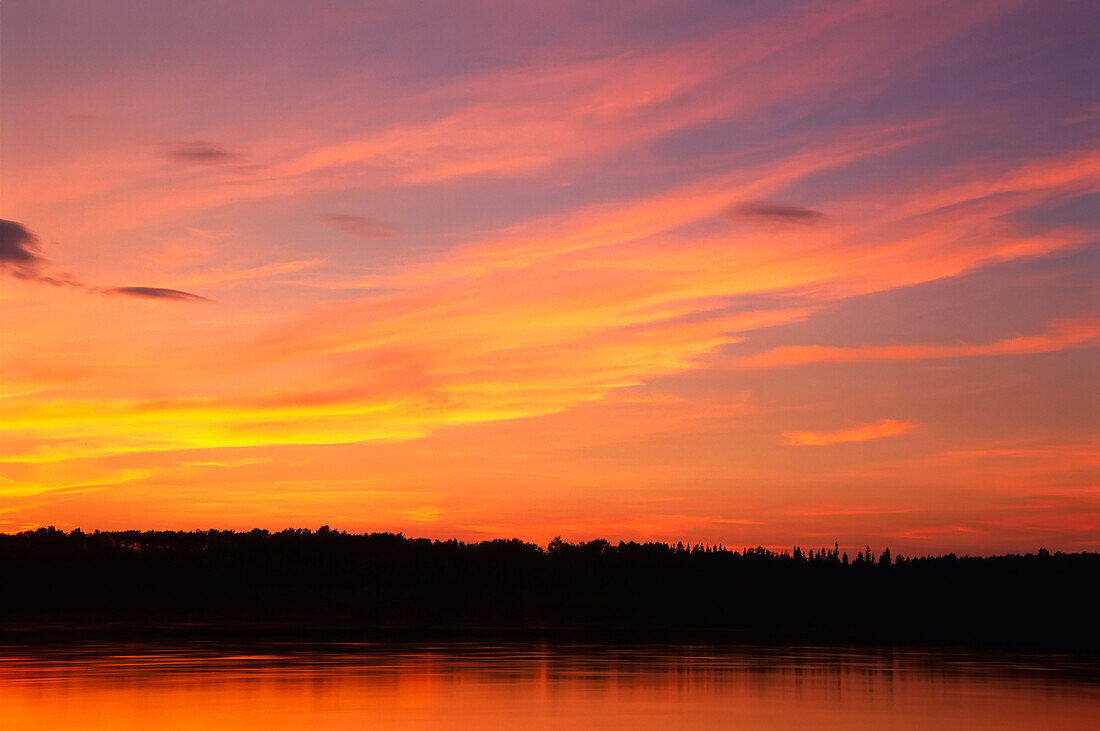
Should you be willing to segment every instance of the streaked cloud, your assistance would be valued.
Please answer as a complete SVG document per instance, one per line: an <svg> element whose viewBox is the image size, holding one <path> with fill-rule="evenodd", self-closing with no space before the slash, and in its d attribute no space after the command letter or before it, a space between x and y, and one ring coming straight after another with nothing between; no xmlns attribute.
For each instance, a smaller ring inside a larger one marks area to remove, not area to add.
<svg viewBox="0 0 1100 731"><path fill-rule="evenodd" d="M844 347L810 345L806 346L783 346L737 360L737 366L744 368L762 368L827 363L850 363L876 361L914 360L1045 353L1087 346L1096 343L1100 337L1100 317L1088 316L1082 318L1052 323L1044 333L1017 336L982 344L912 345L892 345Z"/></svg>
<svg viewBox="0 0 1100 731"><path fill-rule="evenodd" d="M980 169L970 172L982 180L911 192L899 222L893 210L845 225L695 236L677 233L684 226L714 217L737 190L761 190L802 180L909 142L908 134L886 133L876 149L865 135L796 151L786 158L614 206L594 205L535 220L455 248L439 260L364 279L362 285L382 289L287 320L259 338L225 344L216 357L223 369L281 374L235 388L233 396L201 396L154 404L91 398L14 412L10 424L28 434L61 430L87 436L83 446L68 451L46 447L4 457L9 460L56 460L79 455L284 444L323 444L420 439L448 427L556 414L604 398L614 389L641 385L660 377L705 369L707 358L756 330L811 318L817 302L935 280L987 262L1079 246L1079 231L1054 232L1034 241L1008 229L999 220L1021 202L1004 193L987 202L991 191L1046 191L1089 175L1076 152L1029 166L1034 178L1011 170L992 177ZM989 353L1020 354L1095 338L1097 325L1086 322L1063 327L1050 337L1016 339L989 347L958 346L861 352L856 359ZM792 290L816 292L803 306L729 310L713 305L716 298ZM774 364L793 357L852 357L785 345ZM189 299L173 289L143 296ZM96 412L111 413L112 428L105 430ZM166 438L163 423L175 424Z"/></svg>
<svg viewBox="0 0 1100 731"><path fill-rule="evenodd" d="M391 239L397 235L397 227L390 223L376 218L355 215L339 214L325 214L320 218L323 222L351 236L367 240L380 239Z"/></svg>
<svg viewBox="0 0 1100 731"><path fill-rule="evenodd" d="M273 460L269 457L252 457L229 460L187 461L179 463L181 466L207 468L212 467L227 468L231 468L256 465L269 463Z"/></svg>
<svg viewBox="0 0 1100 731"><path fill-rule="evenodd" d="M891 419L884 419L880 421L831 432L790 432L783 435L786 444L797 446L826 446L843 443L861 442L895 436L907 433L915 428L915 423Z"/></svg>
<svg viewBox="0 0 1100 731"><path fill-rule="evenodd" d="M324 259L310 259L279 262L254 266L215 266L185 274L175 276L174 279L182 286L201 286L236 285L246 282L299 272L326 263Z"/></svg>
<svg viewBox="0 0 1100 731"><path fill-rule="evenodd" d="M99 491L111 487L140 480L155 474L155 470L129 469L122 469L102 476L91 482L70 484L41 484L24 482L8 479L0 478L0 497L8 500L39 496L47 494Z"/></svg>

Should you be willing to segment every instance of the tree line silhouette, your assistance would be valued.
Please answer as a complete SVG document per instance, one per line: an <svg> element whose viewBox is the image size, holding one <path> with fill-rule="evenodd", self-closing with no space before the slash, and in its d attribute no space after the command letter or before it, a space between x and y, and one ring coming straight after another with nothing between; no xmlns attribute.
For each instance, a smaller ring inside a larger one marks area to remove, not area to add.
<svg viewBox="0 0 1100 731"><path fill-rule="evenodd" d="M0 535L0 627L11 634L66 626L130 632L271 633L296 632L325 637L381 637L407 632L621 635L657 640L686 634L737 640L786 639L1058 646L1071 649L1100 650L1093 594L1100 571L1100 553L1058 553L976 557L951 555L908 557L865 549L850 556L838 547L776 551L758 547L735 550L716 545L591 541L572 544L556 538L545 548L516 539L471 542L418 539L390 533L350 534L323 527L319 530L65 532L54 528Z"/></svg>

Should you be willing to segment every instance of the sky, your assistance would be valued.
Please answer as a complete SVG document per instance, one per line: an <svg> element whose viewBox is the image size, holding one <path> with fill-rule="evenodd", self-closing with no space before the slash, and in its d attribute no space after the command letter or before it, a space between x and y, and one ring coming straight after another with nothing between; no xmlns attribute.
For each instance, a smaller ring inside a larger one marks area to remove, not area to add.
<svg viewBox="0 0 1100 731"><path fill-rule="evenodd" d="M167 529L320 527L471 540L499 537L679 541L744 546L886 546L905 554L1100 549L1100 52L1095 42L1100 6L1094 2L926 1L345 2L117 0L4 0L0 15L0 528Z"/></svg>

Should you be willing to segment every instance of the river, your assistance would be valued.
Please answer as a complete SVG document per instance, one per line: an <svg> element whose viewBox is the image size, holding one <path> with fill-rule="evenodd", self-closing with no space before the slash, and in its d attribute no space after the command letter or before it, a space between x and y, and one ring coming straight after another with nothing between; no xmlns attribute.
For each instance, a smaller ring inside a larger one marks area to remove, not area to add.
<svg viewBox="0 0 1100 731"><path fill-rule="evenodd" d="M271 644L244 646L192 643L183 646L94 644L57 648L0 647L0 727L5 730L106 731L200 729L456 729L707 729L945 729L949 728L1092 729L1100 728L1100 663L1068 656L940 650L682 645L455 644L429 645L340 644L336 645Z"/></svg>

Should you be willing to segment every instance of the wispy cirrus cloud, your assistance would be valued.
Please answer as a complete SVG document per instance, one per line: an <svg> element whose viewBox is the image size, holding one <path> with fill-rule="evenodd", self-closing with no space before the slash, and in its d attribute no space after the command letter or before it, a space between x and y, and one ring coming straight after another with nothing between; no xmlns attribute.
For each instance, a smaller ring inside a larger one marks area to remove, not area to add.
<svg viewBox="0 0 1100 731"><path fill-rule="evenodd" d="M312 259L308 260L297 260L250 266L235 267L231 266L217 266L191 273L173 276L173 282L182 286L212 286L223 285L227 286L299 272L325 263L325 259Z"/></svg>
<svg viewBox="0 0 1100 731"><path fill-rule="evenodd" d="M878 2L863 2L839 14L816 2L793 6L776 18L738 24L700 39L661 45L643 52L609 53L551 64L528 64L461 79L433 94L453 103L425 120L399 124L316 147L273 167L276 176L295 177L362 165L385 170L402 185L416 185L476 176L515 176L531 174L573 159L603 156L683 130L723 120L748 118L794 95L825 95L834 87L857 78L874 78L928 48L1006 11L998 2L974 3L966 13L948 14L936 11L935 5L888 8Z"/></svg>
<svg viewBox="0 0 1100 731"><path fill-rule="evenodd" d="M419 439L445 427L555 414L605 398L613 389L639 385L656 377L702 369L719 348L741 341L753 329L805 320L820 302L937 279L990 261L1071 247L1084 240L1080 231L1051 232L1034 239L1002 224L1000 218L1033 199L1001 194L982 206L956 205L943 214L945 201L987 200L991 191L1076 187L1087 172L1075 152L1037 168L1039 181L1009 171L1011 183L976 168L982 182L959 184L951 197L941 187L912 191L900 223L891 210L870 218L838 216L836 225L694 235L679 234L683 225L715 218L732 197L756 199L779 187L905 143L908 131L886 133L878 148L867 146L867 136L796 151L783 159L615 206L593 205L520 225L455 249L436 261L361 280L361 286L380 288L369 295L331 304L277 326L260 338L226 344L216 359L226 374L265 371L280 374L264 382L265 394L281 393L278 404L246 395L256 384L242 383L231 396L158 405L152 410L106 402L47 404L12 414L11 425L28 433L65 426L78 434L94 427L98 453L270 444L304 444ZM812 292L794 308L779 302L756 309L726 309L716 299L781 291ZM102 417L86 423L85 415L110 411L113 428L104 432ZM64 458L74 450L55 452L24 455L31 460ZM1023 351L1035 344L1015 344L1005 352ZM163 423L177 424L166 441Z"/></svg>
<svg viewBox="0 0 1100 731"><path fill-rule="evenodd" d="M831 432L812 432L808 431L794 432L789 432L783 435L785 444L795 446L827 446L835 444L861 442L895 436L909 432L916 427L915 423L891 419L884 419L880 421Z"/></svg>
<svg viewBox="0 0 1100 731"><path fill-rule="evenodd" d="M742 368L763 368L815 364L915 360L1046 353L1087 346L1100 340L1100 316L1084 316L1053 323L1042 333L1012 337L981 344L954 343L950 344L873 345L849 347L810 345L782 346L739 359L735 366Z"/></svg>
<svg viewBox="0 0 1100 731"><path fill-rule="evenodd" d="M331 132L313 116L293 119L294 128L273 128L267 138L256 141L259 176L180 180L168 188L160 184L161 167L150 164L117 176L103 174L101 160L75 159L44 168L21 182L20 197L30 202L63 198L70 202L110 199L80 218L81 232L108 235L123 228L181 219L209 207L354 187L423 186L472 178L511 178L535 175L583 160L589 165L632 148L642 149L668 136L734 120L749 120L794 98L823 103L835 88L859 82L864 94L876 88L867 80L879 80L916 59L931 46L959 37L1008 10L1002 2L986 1L969 4L965 13L942 13L943 2L889 8L878 2L857 3L841 14L818 2L795 4L777 15L717 29L699 38L663 42L646 48L610 48L599 54L567 55L551 64L528 59L481 73L457 76L408 92L407 119L377 118L355 134ZM226 166L242 158L241 153L204 137L176 142L165 150L167 158L188 165ZM240 139L250 131L246 126L213 136ZM161 79L147 81L160 92ZM116 150L116 158L126 159L127 151Z"/></svg>
<svg viewBox="0 0 1100 731"><path fill-rule="evenodd" d="M330 213L321 216L322 222L354 237L369 240L394 238L397 234L398 230L396 226L380 219L357 215L340 214Z"/></svg>
<svg viewBox="0 0 1100 731"><path fill-rule="evenodd" d="M157 471L149 469L121 469L97 478L93 481L65 484L47 484L23 482L0 477L0 497L7 499L13 499L37 496L49 493L70 492L83 492L101 490L111 486L132 482L148 477Z"/></svg>

